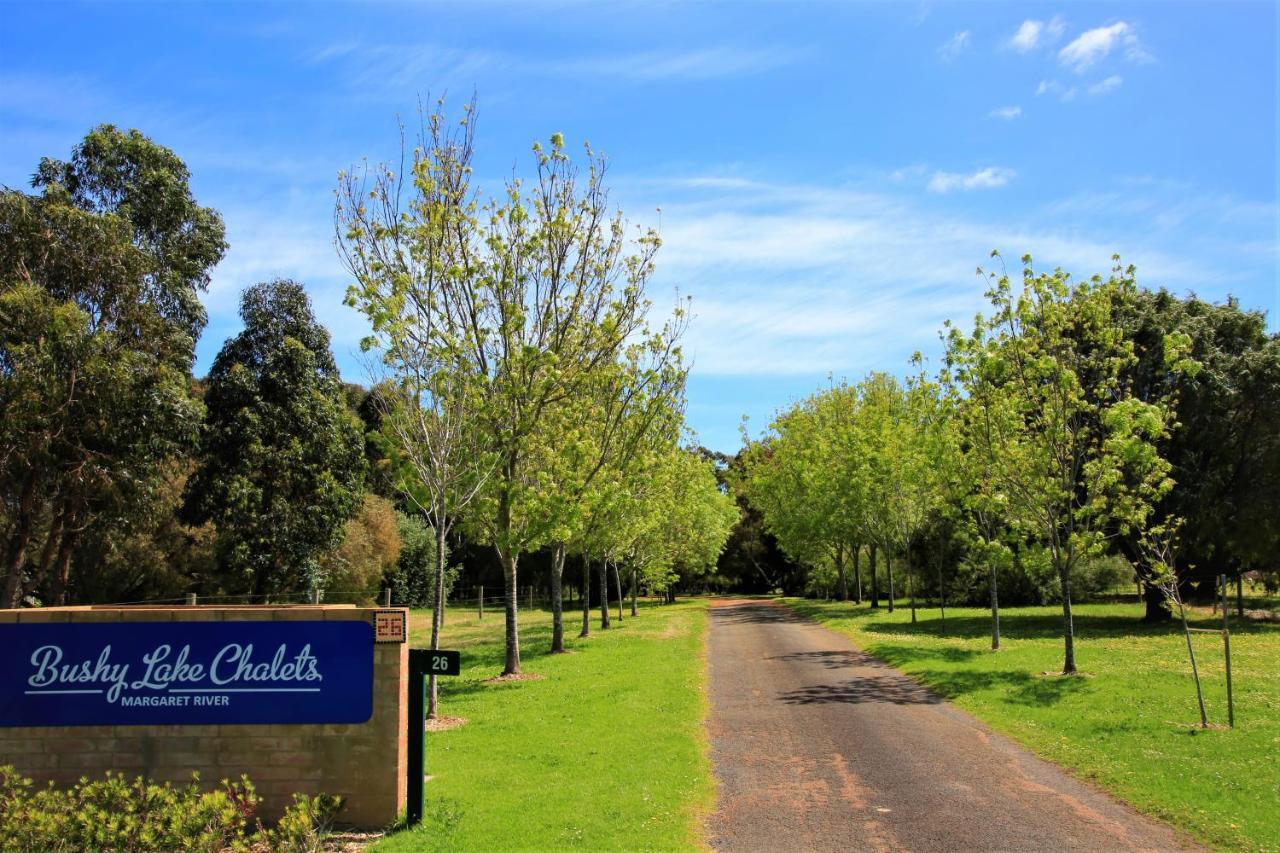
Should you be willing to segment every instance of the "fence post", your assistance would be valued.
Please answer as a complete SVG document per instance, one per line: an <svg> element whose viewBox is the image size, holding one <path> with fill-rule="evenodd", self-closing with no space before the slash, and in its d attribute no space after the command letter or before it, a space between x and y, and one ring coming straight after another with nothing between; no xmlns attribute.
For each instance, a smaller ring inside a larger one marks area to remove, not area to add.
<svg viewBox="0 0 1280 853"><path fill-rule="evenodd" d="M483 602L483 594L484 590L483 586L478 586L478 619L482 620L484 615Z"/></svg>
<svg viewBox="0 0 1280 853"><path fill-rule="evenodd" d="M1231 670L1229 625L1228 620L1227 591L1227 575L1220 575L1222 596L1222 602L1224 654L1225 662L1229 726L1234 729L1234 715Z"/></svg>
<svg viewBox="0 0 1280 853"><path fill-rule="evenodd" d="M311 589L311 605L320 605L322 598L322 591L318 589Z"/></svg>
<svg viewBox="0 0 1280 853"><path fill-rule="evenodd" d="M388 587L383 590L382 601L382 607L390 607L391 603L392 591L390 587Z"/></svg>
<svg viewBox="0 0 1280 853"><path fill-rule="evenodd" d="M534 606L534 587L532 583L528 589L529 597L529 603L528 607L531 611Z"/></svg>
<svg viewBox="0 0 1280 853"><path fill-rule="evenodd" d="M186 596L186 602L187 606L195 606L197 603L197 593L188 593Z"/></svg>

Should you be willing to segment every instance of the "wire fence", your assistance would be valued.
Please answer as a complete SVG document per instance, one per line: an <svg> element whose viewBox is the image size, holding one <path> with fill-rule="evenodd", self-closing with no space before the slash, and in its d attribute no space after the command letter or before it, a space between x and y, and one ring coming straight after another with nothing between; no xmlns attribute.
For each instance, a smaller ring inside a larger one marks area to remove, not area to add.
<svg viewBox="0 0 1280 853"><path fill-rule="evenodd" d="M236 595L188 593L182 596L96 603L90 606L110 607L179 605L184 606L227 606L348 604L373 606L416 607L415 603L399 600L392 590L384 588L375 594L367 590L315 590L265 595L245 594ZM486 594L485 586L470 587L470 596L448 596L445 607L452 609L495 610L505 607L506 593ZM552 599L549 591L530 586L521 587L517 595L517 603L522 608L551 607ZM580 607L580 594L566 588L562 602L566 608L572 605ZM423 604L424 608L429 609L430 604Z"/></svg>

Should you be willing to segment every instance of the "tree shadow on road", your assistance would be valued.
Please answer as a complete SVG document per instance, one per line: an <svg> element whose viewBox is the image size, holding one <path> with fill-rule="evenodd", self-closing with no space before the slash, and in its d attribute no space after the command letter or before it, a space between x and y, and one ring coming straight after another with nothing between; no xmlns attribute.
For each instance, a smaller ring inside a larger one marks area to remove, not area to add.
<svg viewBox="0 0 1280 853"><path fill-rule="evenodd" d="M887 674L867 677L860 677L837 683L806 686L779 694L778 699L786 704L803 705L839 703L850 704L873 703L889 703L897 705L922 704L938 704L942 702L942 698L911 679L900 675Z"/></svg>
<svg viewBox="0 0 1280 853"><path fill-rule="evenodd" d="M722 605L712 607L710 612L713 622L717 624L744 624L767 623L802 624L812 624L812 620L800 615L788 607L767 603L744 603L740 604Z"/></svg>
<svg viewBox="0 0 1280 853"><path fill-rule="evenodd" d="M1038 675L1022 671L986 671L967 669L913 668L912 675L929 685L931 689L948 698L955 698L965 694L999 688L1006 702L1030 706L1044 706L1057 703L1065 697L1091 688L1087 679L1050 673ZM955 662L980 653L959 649L922 649L918 647L894 645L877 645L875 652L891 665L899 665L909 662Z"/></svg>
<svg viewBox="0 0 1280 853"><path fill-rule="evenodd" d="M839 651L822 651L796 652L765 658L771 661L792 661L816 663L828 669L838 669L856 666L888 668L886 664L878 658L861 651L837 650Z"/></svg>

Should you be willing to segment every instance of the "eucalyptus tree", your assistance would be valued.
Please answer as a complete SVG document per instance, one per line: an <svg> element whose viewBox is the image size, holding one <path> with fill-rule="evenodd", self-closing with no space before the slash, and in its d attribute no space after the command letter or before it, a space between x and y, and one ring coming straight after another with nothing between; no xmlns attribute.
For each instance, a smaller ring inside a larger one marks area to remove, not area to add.
<svg viewBox="0 0 1280 853"><path fill-rule="evenodd" d="M71 561L82 538L103 535L103 521L125 528L163 491L174 462L195 448L201 411L189 383L195 345L207 319L198 297L227 247L221 217L193 199L187 167L175 153L139 133L102 124L84 137L66 161L43 158L32 181L39 194L0 189L0 551L5 573L2 607L18 606L29 594L64 604L68 598Z"/></svg>
<svg viewBox="0 0 1280 853"><path fill-rule="evenodd" d="M970 432L969 440L991 444L979 450L990 463L989 477L1008 498L1009 519L1018 531L1045 543L1059 582L1063 608L1064 673L1076 672L1071 601L1071 573L1083 557L1100 552L1109 531L1141 528L1150 514L1152 503L1172 487L1168 466L1155 445L1167 432L1168 407L1135 399L1124 372L1134 359L1132 344L1111 321L1117 302L1131 297L1136 289L1132 268L1115 267L1110 277L1073 283L1063 270L1037 274L1029 256L1023 258L1022 287L1015 292L1007 274L988 274L991 316L978 316L970 335L951 328L948 335L948 364L975 407L986 407L991 430Z"/></svg>
<svg viewBox="0 0 1280 853"><path fill-rule="evenodd" d="M546 519L537 506L540 499L534 462L539 428L554 408L585 392L599 370L618 361L630 341L666 335L648 329L645 290L661 240L649 229L629 239L624 218L609 206L605 161L587 146L585 172L570 160L562 135L554 133L547 148L535 143L536 176L528 188L517 178L508 179L498 197L482 201L471 187L473 109L469 106L459 124L462 146L431 144L413 158L414 181L450 176L443 191L393 217L370 217L377 228L394 233L432 231L432 222L449 221L452 265L424 310L432 320L420 333L445 353L457 371L458 392L470 408L467 422L493 460L493 471L464 513L471 535L494 546L503 568L506 597L506 674L520 673L517 575L521 555L546 543ZM367 239L362 229L361 193L339 192L339 242ZM351 298L377 325L387 308L357 282ZM425 120L432 141L446 136L441 108ZM391 177L389 192L399 193L403 185Z"/></svg>

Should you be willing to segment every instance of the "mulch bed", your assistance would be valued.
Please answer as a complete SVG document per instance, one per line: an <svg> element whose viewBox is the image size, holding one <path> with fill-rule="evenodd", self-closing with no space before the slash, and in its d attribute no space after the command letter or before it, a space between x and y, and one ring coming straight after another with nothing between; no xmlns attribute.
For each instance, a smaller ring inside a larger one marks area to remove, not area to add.
<svg viewBox="0 0 1280 853"><path fill-rule="evenodd" d="M520 673L516 674L507 674L485 679L483 683L503 683L521 681L539 681L544 679L543 675L535 673Z"/></svg>
<svg viewBox="0 0 1280 853"><path fill-rule="evenodd" d="M439 715L435 718L426 720L426 731L431 732L439 732L446 731L460 727L467 723L468 719L464 717Z"/></svg>

